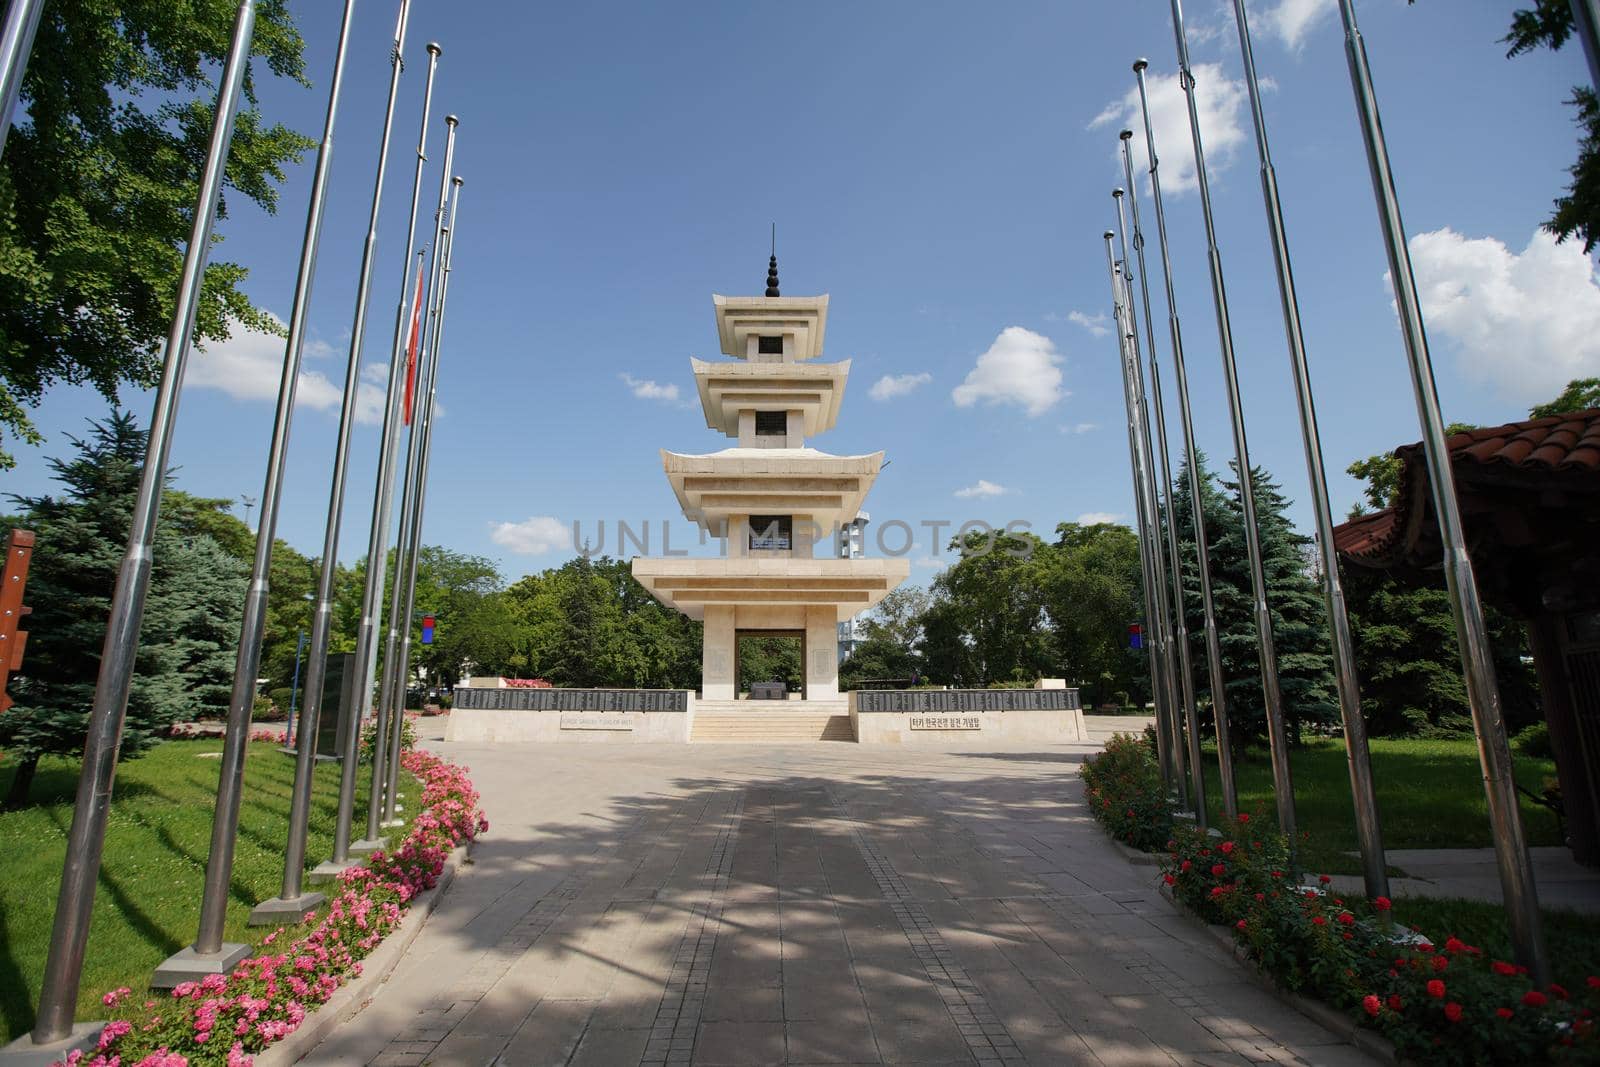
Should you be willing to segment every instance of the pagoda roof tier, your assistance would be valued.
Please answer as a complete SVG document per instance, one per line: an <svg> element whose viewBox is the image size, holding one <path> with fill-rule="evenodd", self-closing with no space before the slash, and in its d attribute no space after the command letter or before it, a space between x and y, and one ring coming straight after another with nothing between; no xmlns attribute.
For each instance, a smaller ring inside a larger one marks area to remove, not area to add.
<svg viewBox="0 0 1600 1067"><path fill-rule="evenodd" d="M656 599L694 619L703 619L707 604L750 606L795 605L823 605L835 608L838 622L846 620L876 605L888 592L909 578L910 560L903 558L834 559L691 558L633 558L632 574Z"/></svg>
<svg viewBox="0 0 1600 1067"><path fill-rule="evenodd" d="M785 347L784 362L813 360L822 354L829 296L782 297L728 296L713 294L713 300L721 350L724 354L741 359L750 358L753 346L749 338L757 336L789 335L793 338Z"/></svg>
<svg viewBox="0 0 1600 1067"><path fill-rule="evenodd" d="M799 410L803 415L805 436L814 436L834 427L850 368L850 360L829 364L714 362L691 360L707 426L736 439L739 435L739 415L742 410L784 411Z"/></svg>
<svg viewBox="0 0 1600 1067"><path fill-rule="evenodd" d="M735 447L704 455L685 455L662 450L663 467L686 517L704 526L712 536L725 537L730 515L808 515L824 529L850 522L856 516L881 467L884 452L858 456L835 456L809 448L789 449Z"/></svg>

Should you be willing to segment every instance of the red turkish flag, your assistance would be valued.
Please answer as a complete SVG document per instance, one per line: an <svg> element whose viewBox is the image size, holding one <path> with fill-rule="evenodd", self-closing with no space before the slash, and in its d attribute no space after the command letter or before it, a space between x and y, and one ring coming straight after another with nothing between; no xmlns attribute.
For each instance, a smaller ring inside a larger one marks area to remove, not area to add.
<svg viewBox="0 0 1600 1067"><path fill-rule="evenodd" d="M404 411L404 424L409 426L412 421L420 328L421 324L421 301L423 293L423 261L419 258L418 274L412 313L410 334L407 349L407 363Z"/></svg>

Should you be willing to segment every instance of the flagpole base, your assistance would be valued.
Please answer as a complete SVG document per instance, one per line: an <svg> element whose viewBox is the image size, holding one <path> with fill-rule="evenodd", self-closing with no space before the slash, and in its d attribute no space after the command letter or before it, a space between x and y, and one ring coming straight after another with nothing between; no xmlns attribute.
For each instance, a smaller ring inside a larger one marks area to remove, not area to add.
<svg viewBox="0 0 1600 1067"><path fill-rule="evenodd" d="M239 962L251 956L251 945L239 943L224 943L218 952L202 954L196 951L192 945L185 947L166 959L155 971L150 981L151 989L171 989L184 982L201 980L212 974L229 974Z"/></svg>
<svg viewBox="0 0 1600 1067"><path fill-rule="evenodd" d="M96 1049L100 1034L105 1024L101 1022L76 1023L67 1036L59 1040L42 1044L34 1044L30 1034L25 1034L0 1048L0 1067L47 1067L66 1060L73 1051L80 1051L87 1054Z"/></svg>
<svg viewBox="0 0 1600 1067"><path fill-rule="evenodd" d="M261 902L251 911L248 921L249 926L291 925L300 923L324 904L328 898L322 892L307 892L294 899L275 897Z"/></svg>

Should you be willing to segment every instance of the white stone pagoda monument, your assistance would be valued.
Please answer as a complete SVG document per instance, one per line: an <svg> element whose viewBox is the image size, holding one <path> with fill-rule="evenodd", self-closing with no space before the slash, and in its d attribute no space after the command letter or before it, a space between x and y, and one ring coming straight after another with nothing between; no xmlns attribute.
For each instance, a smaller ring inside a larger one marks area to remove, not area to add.
<svg viewBox="0 0 1600 1067"><path fill-rule="evenodd" d="M773 255L763 297L713 296L718 338L727 361L690 360L707 426L735 440L734 446L700 456L662 450L663 467L685 516L725 545L721 557L634 558L632 573L658 600L704 623L702 701L730 701L739 698L738 649L741 636L793 636L801 638L804 701L815 706L838 705L838 625L871 607L909 576L909 559L834 558L840 531L855 521L883 462L883 453L839 457L808 447L807 440L835 426L851 362L821 363L829 296L782 297Z"/></svg>

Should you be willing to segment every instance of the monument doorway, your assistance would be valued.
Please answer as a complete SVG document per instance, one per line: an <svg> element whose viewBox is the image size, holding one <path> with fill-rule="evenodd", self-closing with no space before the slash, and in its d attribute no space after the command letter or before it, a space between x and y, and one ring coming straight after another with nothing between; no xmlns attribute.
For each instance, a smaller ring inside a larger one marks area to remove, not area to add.
<svg viewBox="0 0 1600 1067"><path fill-rule="evenodd" d="M784 688L784 698L798 686L801 701L807 698L806 667L806 634L804 629L735 629L735 696L745 695L752 699L762 699L758 695L770 690L770 683L781 682Z"/></svg>

